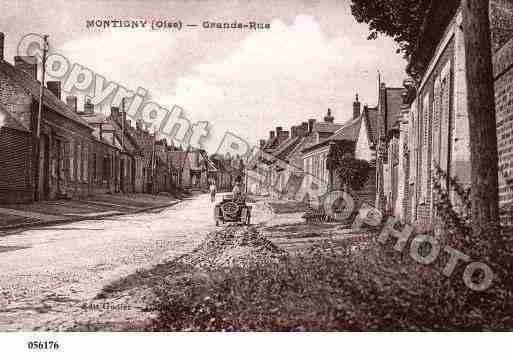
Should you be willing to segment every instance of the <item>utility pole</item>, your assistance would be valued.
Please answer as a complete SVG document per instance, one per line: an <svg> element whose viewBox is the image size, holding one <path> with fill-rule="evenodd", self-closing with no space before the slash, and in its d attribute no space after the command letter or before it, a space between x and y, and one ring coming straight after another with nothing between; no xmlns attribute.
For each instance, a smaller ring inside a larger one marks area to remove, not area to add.
<svg viewBox="0 0 513 359"><path fill-rule="evenodd" d="M469 124L470 155L471 165L471 216L474 235L479 235L491 224L497 224L499 220L498 193L498 157L494 94L494 87L492 61L490 33L489 8L489 0L464 0L462 5L466 66L467 100Z"/></svg>
<svg viewBox="0 0 513 359"><path fill-rule="evenodd" d="M43 45L42 68L42 76L40 85L40 89L38 109L38 115L36 120L34 145L34 166L35 170L34 177L34 200L39 202L40 198L39 190L40 191L39 185L40 163L40 135L42 118L43 100L44 85L45 81L47 51L49 46L48 41L48 35L43 35Z"/></svg>
<svg viewBox="0 0 513 359"><path fill-rule="evenodd" d="M122 151L124 151L124 137L125 129L124 131L126 115L125 110L125 98L122 98L122 103L121 101L122 109L122 113L121 124L122 134L121 139Z"/></svg>
<svg viewBox="0 0 513 359"><path fill-rule="evenodd" d="M156 146L156 131L154 130L153 136L152 149L151 168L151 182L152 180L151 190L152 194L155 194L155 180L156 160L156 152L155 154Z"/></svg>

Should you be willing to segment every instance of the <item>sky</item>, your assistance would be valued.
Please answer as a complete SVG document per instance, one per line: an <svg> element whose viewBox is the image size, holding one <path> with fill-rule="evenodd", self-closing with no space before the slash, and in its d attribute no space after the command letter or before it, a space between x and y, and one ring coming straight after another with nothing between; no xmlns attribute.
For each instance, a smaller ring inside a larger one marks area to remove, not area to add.
<svg viewBox="0 0 513 359"><path fill-rule="evenodd" d="M5 59L12 61L18 43L23 35L31 32L48 34L53 50L132 90L140 86L149 90L151 100L171 110L174 105L181 106L190 122L209 121L212 137L205 143L207 150L214 151L227 130L253 143L269 136L269 131L278 126L287 129L310 118L322 119L330 107L337 123L343 123L351 117L354 98L357 92L362 104L377 105L378 69L388 86L400 86L405 78L405 62L391 39L384 37L367 41L367 24L358 24L351 15L349 1L272 0L268 1L235 0L219 1L151 1L133 0L117 1L99 0L75 1L3 0L0 4L0 31L5 32ZM184 27L180 30L121 29L86 28L86 20L165 20L200 25L195 27ZM216 22L253 21L270 24L269 30L231 30L202 28L203 21ZM79 107L84 102L79 97Z"/></svg>

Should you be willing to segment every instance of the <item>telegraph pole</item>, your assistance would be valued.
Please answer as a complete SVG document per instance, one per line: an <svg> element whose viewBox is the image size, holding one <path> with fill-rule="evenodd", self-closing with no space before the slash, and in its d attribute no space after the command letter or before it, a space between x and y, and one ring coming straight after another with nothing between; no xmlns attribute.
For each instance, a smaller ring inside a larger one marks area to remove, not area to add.
<svg viewBox="0 0 513 359"><path fill-rule="evenodd" d="M44 87L45 79L46 65L46 61L47 53L49 45L48 40L49 35L43 35L43 45L42 68L42 76L40 86L39 102L38 111L38 115L36 121L35 131L34 150L34 166L35 170L34 181L34 200L36 201L40 200L39 187L40 158L40 134L42 118L43 98Z"/></svg>
<svg viewBox="0 0 513 359"><path fill-rule="evenodd" d="M125 98L122 98L122 116L121 120L122 124L121 123L122 133L121 140L122 150L124 151L124 132L126 114L125 113Z"/></svg>

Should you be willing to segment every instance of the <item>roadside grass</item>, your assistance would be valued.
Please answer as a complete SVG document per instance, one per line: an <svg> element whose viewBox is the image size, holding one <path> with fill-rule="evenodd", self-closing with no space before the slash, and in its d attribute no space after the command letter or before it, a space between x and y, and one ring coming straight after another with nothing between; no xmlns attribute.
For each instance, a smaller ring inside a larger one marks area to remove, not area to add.
<svg viewBox="0 0 513 359"><path fill-rule="evenodd" d="M308 252L285 256L279 261L262 263L256 262L244 266L216 267L198 269L190 267L179 276L168 276L154 288L156 299L150 306L159 313L150 329L158 331L360 331L417 330L421 331L440 330L512 330L513 298L512 292L499 286L491 288L484 292L473 292L464 286L460 271L456 271L449 279L442 275L437 267L423 266L369 238L367 242L355 243L349 239L335 246L328 241L311 248Z"/></svg>
<svg viewBox="0 0 513 359"><path fill-rule="evenodd" d="M283 201L285 200L280 201L276 200L277 201L268 201L268 206L272 208L273 213L278 214L292 213L305 212L308 207L304 202L296 201Z"/></svg>
<svg viewBox="0 0 513 359"><path fill-rule="evenodd" d="M432 265L417 264L410 256L408 247L401 253L394 250L394 238L383 245L376 240L377 233L356 234L340 233L330 227L325 228L320 238L311 225L307 228L300 224L293 226L288 224L271 228L229 229L214 232L193 252L146 270L135 273L104 288L98 298L116 297L121 292L144 288L152 293L145 310L154 314L143 330L164 331L437 331L513 330L513 280L498 278L490 288L483 292L472 291L466 287L462 279L464 264L459 264L449 278L441 274L449 259L449 255L443 252ZM274 237L273 242L288 243L299 237L299 245L291 244L291 250L275 257L277 249L264 237ZM220 258L241 253L247 259L227 265ZM305 246L301 246L303 235L313 234L312 242Z"/></svg>

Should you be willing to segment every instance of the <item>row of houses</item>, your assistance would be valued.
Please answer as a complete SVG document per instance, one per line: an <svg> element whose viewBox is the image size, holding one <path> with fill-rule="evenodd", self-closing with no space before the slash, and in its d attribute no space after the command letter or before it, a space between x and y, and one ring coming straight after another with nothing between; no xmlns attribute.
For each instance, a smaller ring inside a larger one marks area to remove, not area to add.
<svg viewBox="0 0 513 359"><path fill-rule="evenodd" d="M323 180L331 190L342 189L333 168L327 165L328 156L336 147L341 148L355 158L367 161L372 169L368 181L358 193L360 198L384 212L399 218L405 223L417 224L428 227L439 220L436 208L437 194L434 188L437 167L466 187L470 186L470 151L467 106L466 70L465 50L461 8L456 4L433 2L419 38L419 45L408 65L423 69L418 80L405 80L402 87L389 87L380 81L376 105L362 108L357 95L353 105L353 115L337 124L329 109L323 120L310 119L284 132L281 126L270 132L269 139L260 141L260 150L270 155L257 165L268 181L252 181L250 191L279 198L296 193L286 186L300 184L306 173ZM513 0L496 0L491 2L490 17L492 45L499 158L500 206L513 205L512 167L513 160ZM454 206L458 208L461 204L449 180L440 179L442 188L447 191Z"/></svg>
<svg viewBox="0 0 513 359"><path fill-rule="evenodd" d="M77 108L77 96L68 93L64 101L60 81L49 81L43 87L37 79L37 63L34 58L15 56L13 65L4 59L4 34L0 32L0 203L19 203L43 200L81 198L100 193L120 193L143 192L149 193L170 192L180 189L205 190L212 181L222 183L229 188L235 169L231 168L232 159L217 156L216 161L222 170L218 169L204 149L178 148L164 139L159 139L138 121L133 125L119 107L112 107L108 115L96 111L90 101L86 100L82 111ZM37 124L40 97L42 101L42 109L39 136L37 136ZM39 139L39 151L34 145ZM35 156L39 152L39 159Z"/></svg>
<svg viewBox="0 0 513 359"><path fill-rule="evenodd" d="M396 126L395 119L402 112L404 88L397 88L387 87L383 82L380 87L378 105L372 107L367 105L362 106L357 94L353 103L353 113L341 123L336 121L329 108L321 120L311 119L291 127L290 131L284 131L282 127L277 127L275 131L270 131L269 138L265 140L260 140L260 151L270 154L258 164L261 173L265 173L266 181L251 181L258 176L248 176L250 182L249 190L255 193L270 195L273 199L293 199L306 174L311 175L326 185L328 190L335 190L342 189L342 184L336 173L336 169L328 165L329 158L334 151L341 150L357 159L368 161L371 168L367 181L358 192L360 199L374 206L376 200L377 156L378 137L381 130L379 121L388 121L390 127Z"/></svg>

